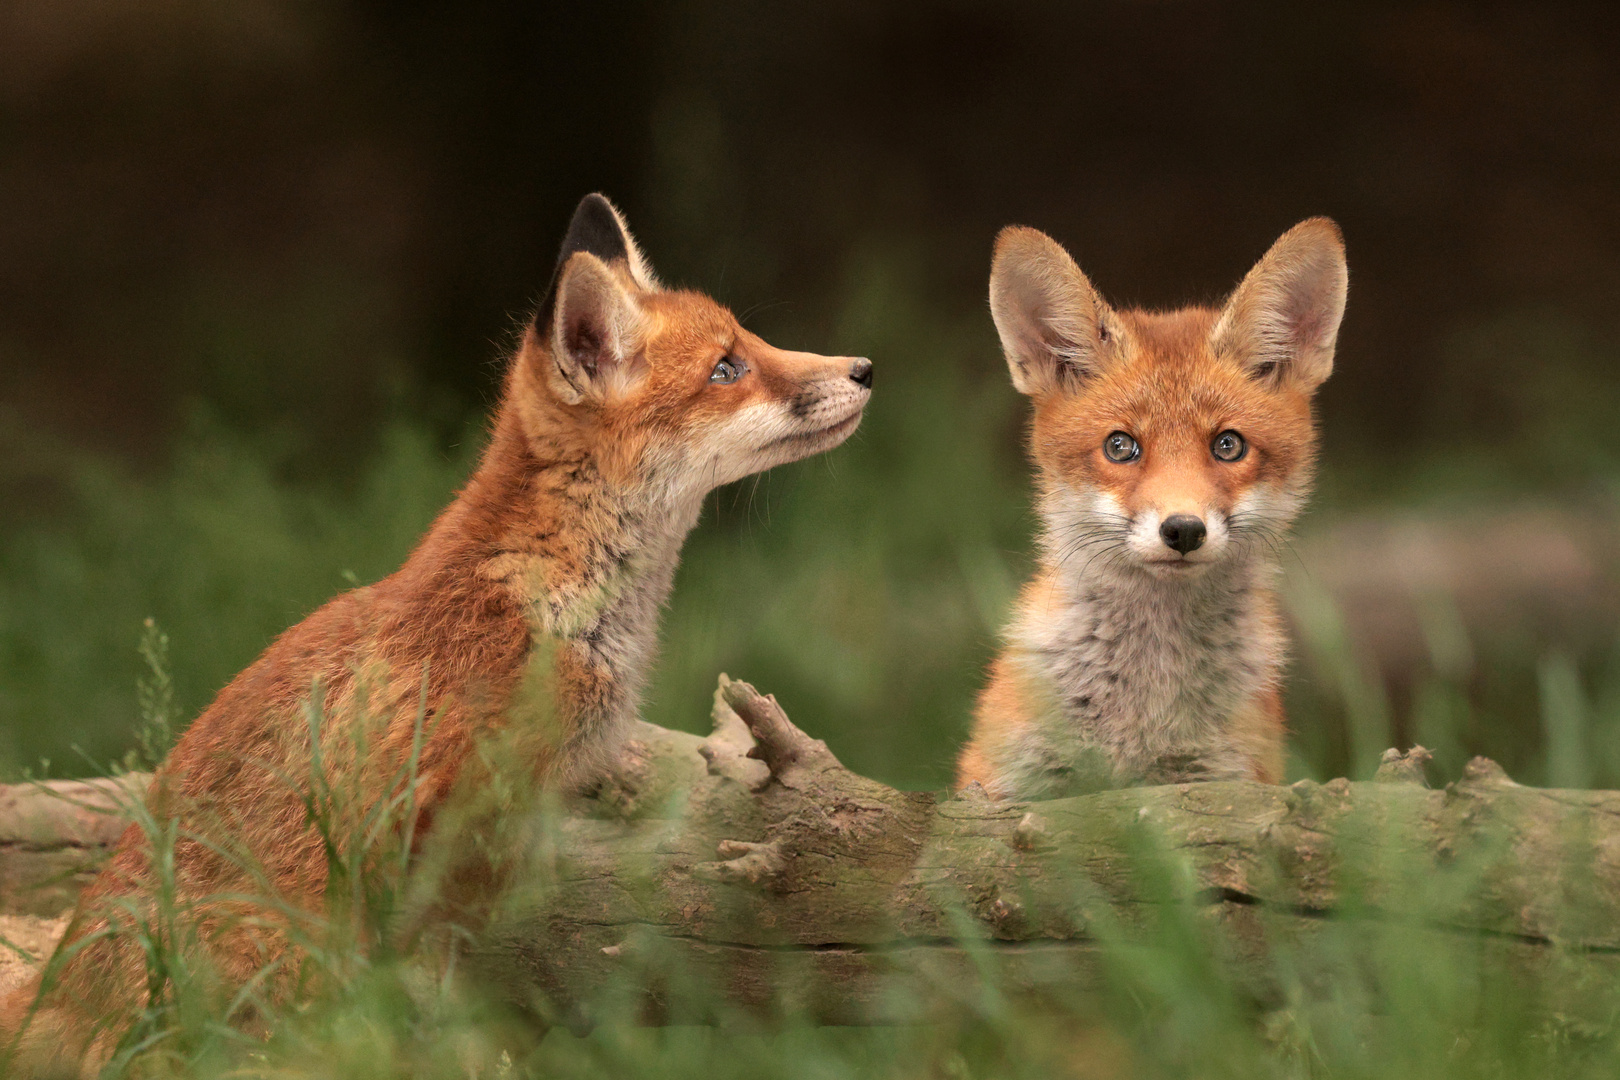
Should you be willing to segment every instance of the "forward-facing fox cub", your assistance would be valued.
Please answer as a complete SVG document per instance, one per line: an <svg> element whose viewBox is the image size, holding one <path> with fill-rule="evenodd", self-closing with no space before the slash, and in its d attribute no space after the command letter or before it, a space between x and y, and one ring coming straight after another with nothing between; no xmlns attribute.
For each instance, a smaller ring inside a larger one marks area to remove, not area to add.
<svg viewBox="0 0 1620 1080"><path fill-rule="evenodd" d="M271 911L250 917L209 897L272 894L290 910L321 910L328 854L305 806L312 766L311 714L338 725L359 714L373 718L363 747L341 729L322 732L331 788L357 784L371 802L387 798L413 755L418 778L412 836L417 843L500 767L543 781L578 787L605 764L636 711L681 547L712 488L839 445L859 425L873 379L869 360L782 351L744 329L728 309L701 294L660 287L614 206L596 194L582 200L567 232L548 294L512 358L489 443L474 474L395 575L336 598L284 634L228 686L186 732L156 775L148 801L155 815L181 818L174 870L181 901L203 901L194 921L227 991L271 970L267 996L295 978L297 953ZM79 906L58 955L69 958L28 1024L14 1068L27 1074L65 1067L92 1075L142 1008L149 990L139 945L126 934L106 934L110 921L138 917L154 887L147 840L133 825ZM0 1034L15 1034L30 1018L31 986L0 1008ZM204 840L226 830L247 863ZM313 686L320 690L317 712L305 707Z"/></svg>
<svg viewBox="0 0 1620 1080"><path fill-rule="evenodd" d="M1032 228L1010 227L997 238L990 284L990 306L1016 389L1034 399L1029 448L1039 473L1040 569L1024 589L977 706L972 736L959 761L958 786L979 782L993 797L1051 798L1118 783L1252 778L1275 783L1283 773L1285 725L1278 689L1286 647L1274 597L1279 542L1308 495L1316 447L1311 395L1329 375L1346 296L1347 271L1339 229L1327 218L1313 218L1284 233L1219 309L1193 307L1167 313L1112 309L1058 243Z"/></svg>

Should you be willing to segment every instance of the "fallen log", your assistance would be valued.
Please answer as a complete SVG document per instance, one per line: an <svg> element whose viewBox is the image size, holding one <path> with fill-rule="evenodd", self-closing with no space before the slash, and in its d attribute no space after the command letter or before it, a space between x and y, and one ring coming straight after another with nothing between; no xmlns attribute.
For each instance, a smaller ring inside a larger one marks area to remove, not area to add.
<svg viewBox="0 0 1620 1080"><path fill-rule="evenodd" d="M472 958L481 974L524 1004L565 1020L588 1021L598 1002L628 993L647 1022L710 1022L740 1013L798 1016L826 1024L913 1022L933 1002L981 991L1076 994L1102 986L1110 947L1147 939L1168 919L1192 916L1227 972L1262 1004L1283 994L1274 957L1286 948L1298 979L1332 980L1344 955L1310 947L1330 927L1395 925L1537 976L1556 971L1572 995L1594 977L1611 986L1620 949L1620 793L1533 789L1514 784L1491 761L1476 759L1459 782L1432 791L1423 780L1426 752L1388 753L1375 781L1279 786L1234 782L1131 788L1033 804L993 802L974 789L958 796L898 791L847 771L824 745L796 728L772 698L722 676L708 739L642 725L617 771L588 799L537 826L545 887L512 903Z"/></svg>
<svg viewBox="0 0 1620 1080"><path fill-rule="evenodd" d="M50 953L66 927L66 915L128 824L123 809L146 788L149 777L145 774L132 774L118 779L60 780L0 786L0 995L25 980L32 967Z"/></svg>
<svg viewBox="0 0 1620 1080"><path fill-rule="evenodd" d="M466 958L478 978L544 1018L580 1024L627 1003L644 1022L721 1022L740 1016L799 1018L834 1024L907 1023L941 1003L990 992L1077 995L1104 987L1122 946L1151 942L1170 924L1201 935L1222 975L1261 1005L1285 998L1284 977L1328 985L1356 961L1355 951L1316 946L1334 934L1371 934L1391 927L1523 972L1569 997L1552 1005L1579 1013L1585 988L1614 985L1620 949L1620 793L1535 789L1514 784L1491 762L1476 758L1459 781L1434 791L1423 780L1424 752L1388 753L1375 781L1277 786L1233 782L1130 788L1032 804L992 802L975 789L959 795L899 791L846 770L823 744L796 728L772 698L722 676L707 739L641 724L614 770L594 791L527 822L529 871ZM11 911L60 911L123 826L113 808L146 781L138 773L121 780L24 785L0 791L0 897ZM29 877L42 872L54 883L42 891Z"/></svg>
<svg viewBox="0 0 1620 1080"><path fill-rule="evenodd" d="M128 800L139 797L149 784L149 773L131 773L121 777L84 780L53 780L0 786L0 915L55 917L70 908L128 824Z"/></svg>

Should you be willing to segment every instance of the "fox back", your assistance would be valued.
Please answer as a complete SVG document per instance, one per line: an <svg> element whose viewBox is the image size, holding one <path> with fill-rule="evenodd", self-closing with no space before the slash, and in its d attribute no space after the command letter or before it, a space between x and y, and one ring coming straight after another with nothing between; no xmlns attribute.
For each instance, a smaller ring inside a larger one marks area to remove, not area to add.
<svg viewBox="0 0 1620 1080"><path fill-rule="evenodd" d="M1278 687L1287 649L1274 598L1277 550L1310 491L1317 444L1311 397L1330 372L1348 278L1338 229L1330 220L1305 220L1278 240L1221 307L1159 312L1112 309L1056 241L1032 229L1012 227L998 237L991 279L991 307L1015 386L1034 400L1029 446L1037 471L1042 534L1039 571L1024 590L977 707L972 737L959 759L958 785L976 782L999 797L1051 797L1118 783L1250 778L1276 782L1283 772L1285 728Z"/></svg>

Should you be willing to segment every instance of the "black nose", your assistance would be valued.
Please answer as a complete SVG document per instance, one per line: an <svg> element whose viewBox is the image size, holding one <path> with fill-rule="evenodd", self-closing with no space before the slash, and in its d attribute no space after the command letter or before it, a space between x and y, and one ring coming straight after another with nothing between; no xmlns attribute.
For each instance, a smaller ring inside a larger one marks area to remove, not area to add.
<svg viewBox="0 0 1620 1080"><path fill-rule="evenodd" d="M1162 521L1159 532L1166 545L1183 554L1191 553L1202 545L1206 536L1206 526L1201 519L1188 515L1174 515Z"/></svg>
<svg viewBox="0 0 1620 1080"><path fill-rule="evenodd" d="M871 389L873 381L873 364L868 358L859 358L853 361L850 371L850 378L864 388Z"/></svg>

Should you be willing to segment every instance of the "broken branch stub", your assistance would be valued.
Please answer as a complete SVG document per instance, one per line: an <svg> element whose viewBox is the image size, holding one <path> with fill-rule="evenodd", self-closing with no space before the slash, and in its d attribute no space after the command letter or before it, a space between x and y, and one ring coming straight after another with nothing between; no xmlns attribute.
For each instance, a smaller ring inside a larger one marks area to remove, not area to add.
<svg viewBox="0 0 1620 1080"><path fill-rule="evenodd" d="M795 768L815 770L843 768L823 741L812 739L791 722L772 695L762 696L749 683L732 680L722 674L720 678L719 693L734 714L744 722L754 741L746 756L765 762L773 777L779 779Z"/></svg>
<svg viewBox="0 0 1620 1080"><path fill-rule="evenodd" d="M727 837L717 840L715 851L722 861L703 871L719 880L769 886L779 895L818 887L819 875L846 860L865 858L874 844L905 845L907 835L917 835L932 796L908 796L845 769L822 740L813 739L791 722L773 696L762 695L749 684L721 676L715 702L714 735L698 748L710 771L728 777L736 772L717 765L726 751L736 752L738 720L751 737L742 757L763 763L767 773L746 783L762 819L752 829L764 831L758 838Z"/></svg>

